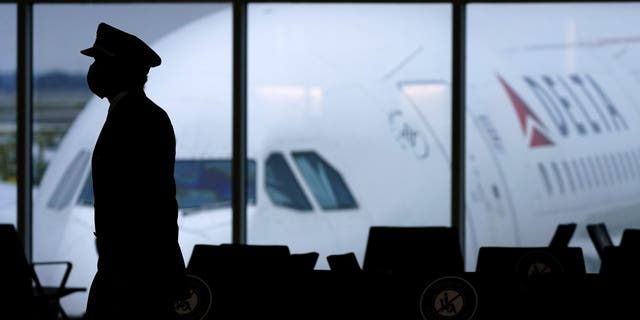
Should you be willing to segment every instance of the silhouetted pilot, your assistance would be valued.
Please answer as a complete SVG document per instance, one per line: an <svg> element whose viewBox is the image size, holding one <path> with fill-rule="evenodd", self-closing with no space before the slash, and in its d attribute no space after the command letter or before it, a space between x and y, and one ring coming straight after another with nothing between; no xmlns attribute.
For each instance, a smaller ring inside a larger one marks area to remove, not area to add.
<svg viewBox="0 0 640 320"><path fill-rule="evenodd" d="M95 201L95 230L97 247L99 255L98 270L91 287L87 309L88 319L175 319L173 301L184 282L185 266L178 244L177 207L175 196L174 166L175 162L175 138L172 125L166 113L146 96L143 90L149 69L161 64L161 58L139 38L103 23L98 26L96 40L92 47L80 52L95 59L87 74L87 80L90 90L101 98L106 97L110 103L108 114L95 146L92 161L92 172Z"/></svg>

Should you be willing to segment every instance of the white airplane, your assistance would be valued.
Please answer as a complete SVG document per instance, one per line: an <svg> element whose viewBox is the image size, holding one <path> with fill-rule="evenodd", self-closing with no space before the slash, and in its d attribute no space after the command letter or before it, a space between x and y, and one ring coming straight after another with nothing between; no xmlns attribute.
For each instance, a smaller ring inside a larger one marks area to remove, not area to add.
<svg viewBox="0 0 640 320"><path fill-rule="evenodd" d="M405 5L394 6L374 5L307 6L303 5L251 5L249 20L248 156L250 163L248 222L250 244L287 244L293 252L320 251L319 268L326 268L325 255L354 252L362 262L369 225L448 225L450 221L450 165L451 125L450 92L451 40L449 7L445 5ZM586 40L603 46L514 47L514 42L495 40L483 45L470 36L468 46L473 52L468 68L467 151L467 265L472 271L478 247L490 245L546 245L558 223L575 222L581 225L573 243L582 246L591 262L598 258L583 230L586 223L605 221L617 237L621 228L637 224L640 187L640 148L635 124L640 122L636 89L638 72L608 56L618 45L600 39ZM230 242L231 98L231 13L227 10L188 24L151 45L163 57L163 65L151 72L146 93L169 113L177 136L176 181L178 186L180 243L187 261L194 244ZM96 269L90 173L91 152L107 112L107 101L92 99L70 128L42 180L35 203L34 260L70 260L75 265L68 285L89 287ZM83 312L87 295L77 294L64 299L64 307L70 314ZM564 69L568 53L575 60L574 70ZM55 274L47 273L40 276L54 282ZM532 44L550 43L545 38ZM635 67L638 59L627 59Z"/></svg>
<svg viewBox="0 0 640 320"><path fill-rule="evenodd" d="M640 228L640 146L638 122L640 113L639 78L640 63L639 40L632 32L640 7L635 4L594 4L578 6L569 4L548 6L526 5L526 16L514 6L472 6L468 13L467 114L467 261L475 261L478 247L490 245L545 245L550 240L557 223L578 222L578 228L570 245L583 247L588 272L598 272L599 260L585 228L587 224L605 222L615 242L619 241L623 228ZM496 34L496 25L486 21L497 21L511 27Z"/></svg>
<svg viewBox="0 0 640 320"><path fill-rule="evenodd" d="M13 224L15 223L17 194L16 191L16 186L17 185L3 182L0 182L0 223L8 223Z"/></svg>

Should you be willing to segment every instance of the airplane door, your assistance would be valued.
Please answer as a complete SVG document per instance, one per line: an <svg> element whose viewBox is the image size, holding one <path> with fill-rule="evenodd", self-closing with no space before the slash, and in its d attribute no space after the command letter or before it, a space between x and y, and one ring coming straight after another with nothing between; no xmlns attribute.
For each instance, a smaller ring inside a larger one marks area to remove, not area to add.
<svg viewBox="0 0 640 320"><path fill-rule="evenodd" d="M435 142L435 151L439 153L446 161L450 163L451 148L451 114L450 110L451 102L449 84L443 80L413 80L411 81L399 81L397 86L406 111L412 114L423 125L425 130L432 136Z"/></svg>
<svg viewBox="0 0 640 320"><path fill-rule="evenodd" d="M516 217L511 205L510 193L502 176L502 172L495 158L495 152L499 152L495 139L499 139L492 128L489 118L480 115L475 117L467 113L466 158L466 241L467 261L471 264L475 263L477 250L484 243L503 245L518 245ZM407 113L413 114L415 118L419 119L424 128L434 139L435 148L432 152L436 153L450 165L451 153L451 93L449 84L443 80L426 80L416 81L399 81L398 88L405 101ZM479 235L491 237L483 240Z"/></svg>
<svg viewBox="0 0 640 320"><path fill-rule="evenodd" d="M466 189L465 193L466 209L466 228L467 232L466 245L467 267L473 270L477 259L477 253L480 247L489 245L500 246L518 246L519 242L516 213L512 203L511 192L507 186L503 171L496 158L496 153L501 151L500 138L494 130L489 118L482 115L477 115L467 112L466 119Z"/></svg>

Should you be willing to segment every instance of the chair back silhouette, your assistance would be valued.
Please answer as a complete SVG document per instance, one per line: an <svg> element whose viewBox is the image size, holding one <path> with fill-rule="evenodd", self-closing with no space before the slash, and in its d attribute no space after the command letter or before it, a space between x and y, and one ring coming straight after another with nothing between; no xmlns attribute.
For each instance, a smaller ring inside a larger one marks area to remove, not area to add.
<svg viewBox="0 0 640 320"><path fill-rule="evenodd" d="M287 246L269 245L248 245L223 244L219 245L195 245L187 267L187 271L194 274L226 273L227 274L232 273L236 274L245 273L284 272L290 270L291 259L289 250Z"/></svg>
<svg viewBox="0 0 640 320"><path fill-rule="evenodd" d="M585 273L585 267L584 260L581 248L516 247L481 247L479 251L476 272L484 274L514 275L526 278L536 275L545 274L557 274L559 273L580 275Z"/></svg>
<svg viewBox="0 0 640 320"><path fill-rule="evenodd" d="M640 252L640 229L625 229L622 236L620 243L620 247L627 249L634 250L636 250L636 252Z"/></svg>
<svg viewBox="0 0 640 320"><path fill-rule="evenodd" d="M206 319L248 319L261 317L270 318L276 318L277 311L290 312L282 309L284 303L289 304L291 284L287 281L287 277L291 277L291 257L288 246L248 245L195 245L187 266L187 273L197 276L203 280L211 289L212 305ZM287 317L280 315L279 319Z"/></svg>
<svg viewBox="0 0 640 320"><path fill-rule="evenodd" d="M291 254L290 257L290 262L289 262L291 270L295 272L308 272L314 270L319 256L319 252L309 252L305 253Z"/></svg>
<svg viewBox="0 0 640 320"><path fill-rule="evenodd" d="M601 259L602 262L601 266L600 273L609 277L615 277L630 280L628 279L633 279L637 282L640 278L640 230L636 229L625 229L619 246L614 246L612 245L604 248L604 253Z"/></svg>
<svg viewBox="0 0 640 320"><path fill-rule="evenodd" d="M355 255L353 252L348 252L350 253L331 255L327 256L327 260L331 271L345 273L353 273L362 271Z"/></svg>
<svg viewBox="0 0 640 320"><path fill-rule="evenodd" d="M590 238L593 243L596 250L601 260L603 259L604 251L606 247L614 246L609 233L604 223L599 223L597 224L590 224L586 227Z"/></svg>
<svg viewBox="0 0 640 320"><path fill-rule="evenodd" d="M291 261L289 247L282 245L250 245L228 244L222 244L221 247L227 248L234 268L239 271L256 273L257 272L285 272L289 270Z"/></svg>
<svg viewBox="0 0 640 320"><path fill-rule="evenodd" d="M460 244L457 229L452 227L385 227L375 226L370 228L363 266L363 271L392 275L417 276L462 273L464 268Z"/></svg>
<svg viewBox="0 0 640 320"><path fill-rule="evenodd" d="M37 277L32 266L28 263L24 253L22 244L16 231L13 225L2 224L0 227L0 319L54 319L55 315L44 296L44 292ZM36 287L32 288L32 281L35 282Z"/></svg>
<svg viewBox="0 0 640 320"><path fill-rule="evenodd" d="M569 243L577 227L577 223L569 223L567 224L559 224L549 244L549 248L565 248L569 246Z"/></svg>
<svg viewBox="0 0 640 320"><path fill-rule="evenodd" d="M0 225L0 255L1 259L0 268L0 296L0 300L3 305L0 314L9 308L13 308L24 303L28 303L33 297L31 282L32 280L31 269L22 250L22 245L14 228L12 225Z"/></svg>

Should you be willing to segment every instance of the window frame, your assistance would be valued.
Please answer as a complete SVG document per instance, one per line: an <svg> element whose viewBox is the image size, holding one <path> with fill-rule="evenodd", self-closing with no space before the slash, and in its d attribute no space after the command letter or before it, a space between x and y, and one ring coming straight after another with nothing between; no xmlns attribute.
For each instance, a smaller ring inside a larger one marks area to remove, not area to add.
<svg viewBox="0 0 640 320"><path fill-rule="evenodd" d="M17 132L17 174L18 178L17 203L17 227L23 242L28 260L32 260L32 192L31 188L32 174L32 157L31 153L33 108L32 101L33 4L109 4L128 3L123 0L0 0L0 3L16 4L17 18L17 88L16 92ZM246 243L246 231L247 227L245 179L247 172L247 8L250 3L274 3L283 1L256 0L252 1L242 0L221 1L211 0L191 0L190 3L231 3L233 12L233 56L237 58L233 62L233 156L232 160L233 192L232 237L234 243ZM461 245L465 244L464 238L465 158L465 57L466 5L472 3L524 3L533 1L513 0L478 0L474 1L464 0L435 1L429 0L405 0L398 2L383 1L391 3L443 3L452 5L452 88L451 93L452 111L451 148L452 152L451 175L451 225L460 229ZM535 3L579 3L606 2L590 0L585 1L567 0L560 1L546 0ZM176 3L180 0L137 0L136 3ZM352 1L334 1L329 3L378 3L378 1L350 0ZM305 3L328 3L320 0L309 0ZM619 0L616 2L636 2L638 1Z"/></svg>

